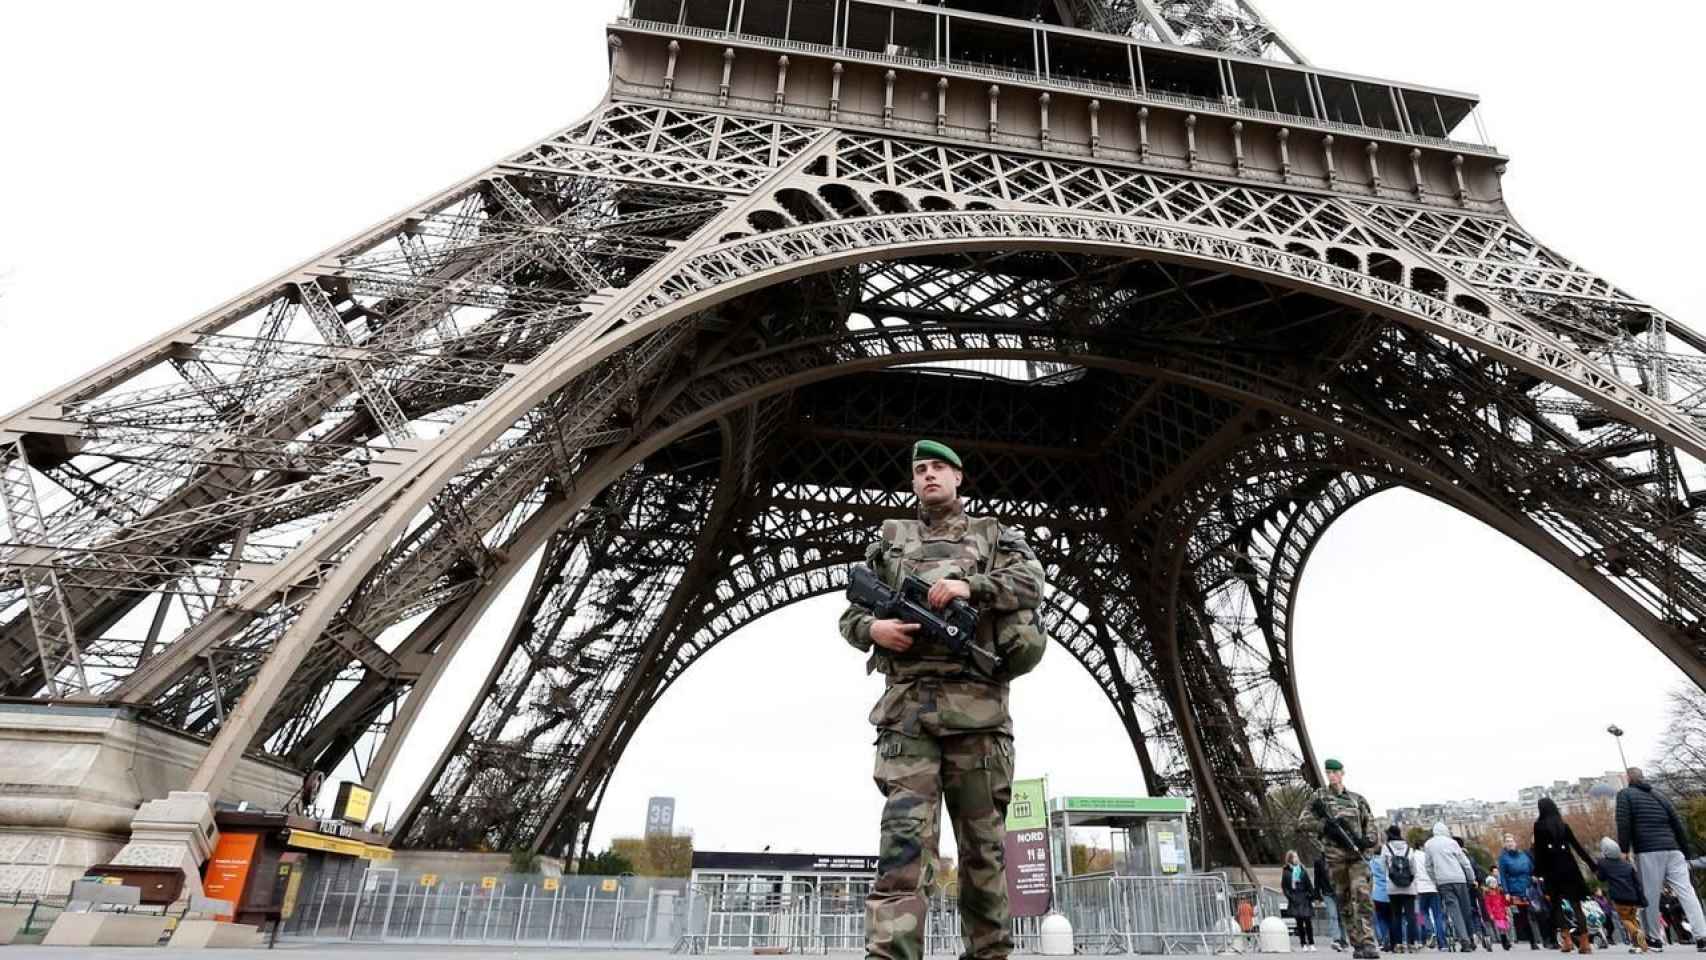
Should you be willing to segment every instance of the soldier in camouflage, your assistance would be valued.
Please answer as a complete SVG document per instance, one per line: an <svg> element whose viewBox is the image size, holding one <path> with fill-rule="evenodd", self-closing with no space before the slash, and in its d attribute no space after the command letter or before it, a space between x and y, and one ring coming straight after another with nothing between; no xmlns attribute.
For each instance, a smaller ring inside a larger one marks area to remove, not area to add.
<svg viewBox="0 0 1706 960"><path fill-rule="evenodd" d="M1374 912L1371 875L1365 856L1374 846L1374 818L1366 798L1343 787L1343 765L1337 759L1328 759L1325 764L1329 785L1315 792L1300 817L1300 831L1317 843L1325 858L1338 906L1341 929L1355 949L1353 956L1357 960L1376 960L1380 955L1374 939L1372 924ZM1342 833L1330 825L1332 819L1348 829Z"/></svg>
<svg viewBox="0 0 1706 960"><path fill-rule="evenodd" d="M887 688L869 717L878 730L874 778L884 798L878 876L866 904L866 955L873 960L920 960L928 896L934 884L941 803L945 799L958 843L959 873L958 893L966 960L1003 960L1012 950L1003 847L1014 762L1007 681L1035 664L1040 632L1031 629L1044 585L1045 572L1019 533L991 518L967 516L957 492L963 480L962 461L949 447L922 440L913 449L912 486L918 502L918 519L884 521L879 539L867 547L865 561L892 588L912 574L931 584L928 602L939 610L956 598L968 601L980 612L974 644L996 653L998 666L991 671L915 637L918 627L896 619L879 620L855 605L840 617L841 634L854 647L869 654L868 669L884 673Z"/></svg>

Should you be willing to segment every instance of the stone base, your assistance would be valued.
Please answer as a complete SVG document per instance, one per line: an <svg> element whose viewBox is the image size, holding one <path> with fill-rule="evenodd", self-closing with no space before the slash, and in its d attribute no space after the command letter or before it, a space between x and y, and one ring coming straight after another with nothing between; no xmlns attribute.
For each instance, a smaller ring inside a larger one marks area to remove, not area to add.
<svg viewBox="0 0 1706 960"><path fill-rule="evenodd" d="M92 865L111 862L130 838L132 817L143 802L185 787L207 744L140 719L129 708L74 704L0 703L0 896L61 894ZM264 808L281 809L300 786L300 773L245 757L217 799L228 802L248 801Z"/></svg>
<svg viewBox="0 0 1706 960"><path fill-rule="evenodd" d="M11 944L21 931L22 926L29 917L32 908L24 906L5 906L0 908L0 945L6 945Z"/></svg>
<svg viewBox="0 0 1706 960"><path fill-rule="evenodd" d="M62 893L84 875L89 866L109 861L123 846L124 838L96 832L70 829L47 831L0 829L0 895L20 891L23 895Z"/></svg>
<svg viewBox="0 0 1706 960"><path fill-rule="evenodd" d="M90 912L86 913L62 913L55 921L42 942L44 946L157 946L169 926L169 918L157 915L131 913Z"/></svg>
<svg viewBox="0 0 1706 960"><path fill-rule="evenodd" d="M210 855L217 837L211 798L207 793L172 791L164 800L149 800L139 808L131 821L131 840L110 863L114 865L176 867L185 873L186 881L180 900L202 896L200 866Z"/></svg>
<svg viewBox="0 0 1706 960"><path fill-rule="evenodd" d="M225 948L255 948L264 945L259 930L255 925L230 923L208 920L184 920L179 922L167 946L180 949Z"/></svg>

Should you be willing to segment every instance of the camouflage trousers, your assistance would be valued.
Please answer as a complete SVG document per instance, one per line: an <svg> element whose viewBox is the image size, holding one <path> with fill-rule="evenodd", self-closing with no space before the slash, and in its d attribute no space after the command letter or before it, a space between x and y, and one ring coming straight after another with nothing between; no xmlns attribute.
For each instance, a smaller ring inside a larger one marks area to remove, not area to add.
<svg viewBox="0 0 1706 960"><path fill-rule="evenodd" d="M866 956L872 960L921 960L929 892L935 881L940 808L944 799L958 845L958 899L966 960L1004 960L1012 949L1004 857L1005 819L1011 795L1013 756L1011 736L997 732L910 735L887 729L878 737L874 779L885 800L882 816L878 875L865 908Z"/></svg>
<svg viewBox="0 0 1706 960"><path fill-rule="evenodd" d="M1336 855L1328 853L1327 865L1338 906L1340 925L1346 939L1353 946L1374 945L1373 923L1374 909L1371 874L1366 860L1343 853Z"/></svg>

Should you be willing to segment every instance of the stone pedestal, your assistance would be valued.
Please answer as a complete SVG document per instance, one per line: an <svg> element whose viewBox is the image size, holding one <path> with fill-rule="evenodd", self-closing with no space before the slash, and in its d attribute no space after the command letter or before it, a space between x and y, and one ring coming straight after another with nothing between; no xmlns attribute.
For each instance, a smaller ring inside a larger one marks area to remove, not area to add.
<svg viewBox="0 0 1706 960"><path fill-rule="evenodd" d="M259 929L253 925L222 922L200 919L187 919L179 922L167 945L172 949L255 948L264 945Z"/></svg>
<svg viewBox="0 0 1706 960"><path fill-rule="evenodd" d="M62 913L50 928L42 942L44 946L157 946L168 929L169 918L157 915L133 913L90 912L86 913Z"/></svg>
<svg viewBox="0 0 1706 960"><path fill-rule="evenodd" d="M0 906L0 945L10 945L21 931L23 925L32 912L32 908L28 906Z"/></svg>
<svg viewBox="0 0 1706 960"><path fill-rule="evenodd" d="M114 865L155 866L176 867L184 871L186 880L182 898L202 896L200 868L211 853L217 838L212 802L209 793L173 791L165 799L148 801L142 804L132 819L130 840L112 861Z"/></svg>
<svg viewBox="0 0 1706 960"><path fill-rule="evenodd" d="M94 705L15 703L0 704L0 895L61 894L93 864L110 863L130 838L132 820L143 802L185 788L207 744L148 722L127 708ZM281 809L301 784L300 772L246 757L216 799L233 804L245 800L264 808Z"/></svg>

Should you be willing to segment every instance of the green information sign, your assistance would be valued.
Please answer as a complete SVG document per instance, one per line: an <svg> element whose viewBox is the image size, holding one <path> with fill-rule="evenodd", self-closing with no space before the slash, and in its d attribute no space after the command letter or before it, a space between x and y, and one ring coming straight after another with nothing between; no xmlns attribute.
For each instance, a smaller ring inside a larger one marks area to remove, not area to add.
<svg viewBox="0 0 1706 960"><path fill-rule="evenodd" d="M1047 828L1047 811L1044 779L1013 780L1011 789L1012 793L1006 820L1007 831L1021 831Z"/></svg>
<svg viewBox="0 0 1706 960"><path fill-rule="evenodd" d="M1189 808L1189 802L1186 798L1163 797L1066 797L1056 800L1056 808L1074 812L1097 813L1145 813L1150 814L1187 813Z"/></svg>
<svg viewBox="0 0 1706 960"><path fill-rule="evenodd" d="M1048 913L1052 900L1052 872L1049 837L1046 782L1043 778L1013 781L1007 815L1004 848L1010 915L1014 917L1038 917Z"/></svg>

